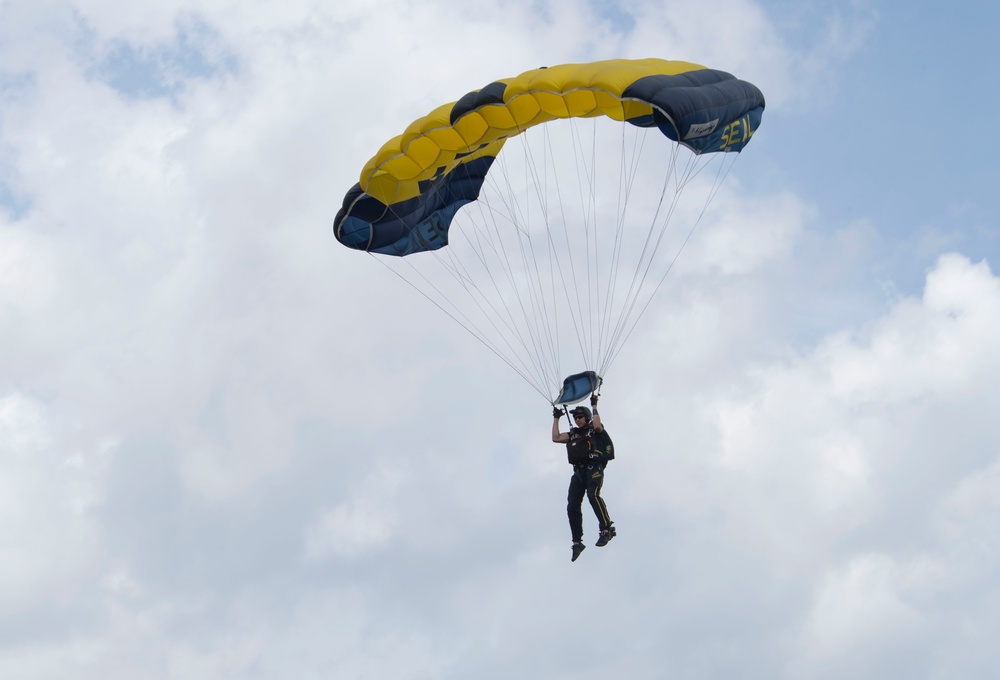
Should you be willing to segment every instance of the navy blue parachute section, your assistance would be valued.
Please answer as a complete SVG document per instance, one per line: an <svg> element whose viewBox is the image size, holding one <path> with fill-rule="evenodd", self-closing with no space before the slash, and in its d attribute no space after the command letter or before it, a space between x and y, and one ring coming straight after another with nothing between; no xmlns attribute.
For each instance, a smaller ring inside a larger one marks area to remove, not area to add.
<svg viewBox="0 0 1000 680"><path fill-rule="evenodd" d="M336 217L340 227L338 238L347 247L388 255L403 256L418 252L435 250L447 245L450 224L458 210L468 203L478 198L480 190L494 158L482 157L465 164L459 170L426 182L419 196L388 206L377 199L364 193L358 183L345 196L343 207Z"/></svg>
<svg viewBox="0 0 1000 680"><path fill-rule="evenodd" d="M623 97L632 97L655 104L650 118L629 119L628 122L644 127L655 126L668 138L689 147L698 153L741 150L760 124L763 111L763 97L756 87L720 71L702 70L678 75L657 75L643 78L624 90Z"/></svg>

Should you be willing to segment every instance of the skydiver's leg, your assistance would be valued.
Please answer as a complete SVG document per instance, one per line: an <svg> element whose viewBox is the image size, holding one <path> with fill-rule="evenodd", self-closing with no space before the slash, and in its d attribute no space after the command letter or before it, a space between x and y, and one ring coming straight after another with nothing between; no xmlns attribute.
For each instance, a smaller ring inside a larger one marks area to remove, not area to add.
<svg viewBox="0 0 1000 680"><path fill-rule="evenodd" d="M598 520L600 530L604 532L609 529L611 522L606 504L600 494L603 485L604 477L604 471L598 468L586 472L587 477L586 492L591 505Z"/></svg>
<svg viewBox="0 0 1000 680"><path fill-rule="evenodd" d="M582 541L583 531L582 504L584 496L586 492L586 484L581 475L574 471L570 481L568 496L567 512L571 530L572 540L576 542Z"/></svg>

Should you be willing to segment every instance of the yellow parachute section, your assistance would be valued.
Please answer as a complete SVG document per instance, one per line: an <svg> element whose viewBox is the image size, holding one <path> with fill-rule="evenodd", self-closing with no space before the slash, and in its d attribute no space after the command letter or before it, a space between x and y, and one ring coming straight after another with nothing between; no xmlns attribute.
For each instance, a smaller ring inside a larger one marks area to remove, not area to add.
<svg viewBox="0 0 1000 680"><path fill-rule="evenodd" d="M641 60L611 60L535 69L496 83L504 86L501 100L487 100L488 105L476 108L455 119L456 102L444 105L410 124L403 134L388 141L364 166L359 183L364 192L386 204L397 203L421 194L420 183L450 172L457 165L477 157L496 156L502 148L504 140L534 126L559 118L605 116L619 121L642 119L652 116L653 103L625 97L626 90L644 76L677 75L707 68L693 63L650 58Z"/></svg>

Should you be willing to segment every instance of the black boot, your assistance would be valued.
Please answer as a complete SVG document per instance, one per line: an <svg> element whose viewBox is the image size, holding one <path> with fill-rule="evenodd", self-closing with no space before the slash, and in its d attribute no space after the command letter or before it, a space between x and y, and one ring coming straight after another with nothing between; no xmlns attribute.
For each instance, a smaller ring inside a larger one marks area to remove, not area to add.
<svg viewBox="0 0 1000 680"><path fill-rule="evenodd" d="M595 543L599 547L603 547L616 536L616 530L612 522L606 529L601 530L599 540Z"/></svg>

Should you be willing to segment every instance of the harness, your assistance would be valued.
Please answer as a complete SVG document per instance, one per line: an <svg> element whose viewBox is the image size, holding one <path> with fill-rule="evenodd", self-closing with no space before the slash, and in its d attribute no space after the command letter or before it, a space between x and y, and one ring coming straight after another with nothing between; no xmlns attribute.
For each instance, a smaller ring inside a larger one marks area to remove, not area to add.
<svg viewBox="0 0 1000 680"><path fill-rule="evenodd" d="M571 428L566 446L568 462L575 466L585 464L596 463L600 464L602 470L608 462L615 459L614 444L606 429L598 432L591 425L585 428Z"/></svg>
<svg viewBox="0 0 1000 680"><path fill-rule="evenodd" d="M567 457L570 464L574 466L594 461L590 457L594 450L594 430L591 424L586 428L582 428L572 427L569 433L569 439L566 444L567 448Z"/></svg>

